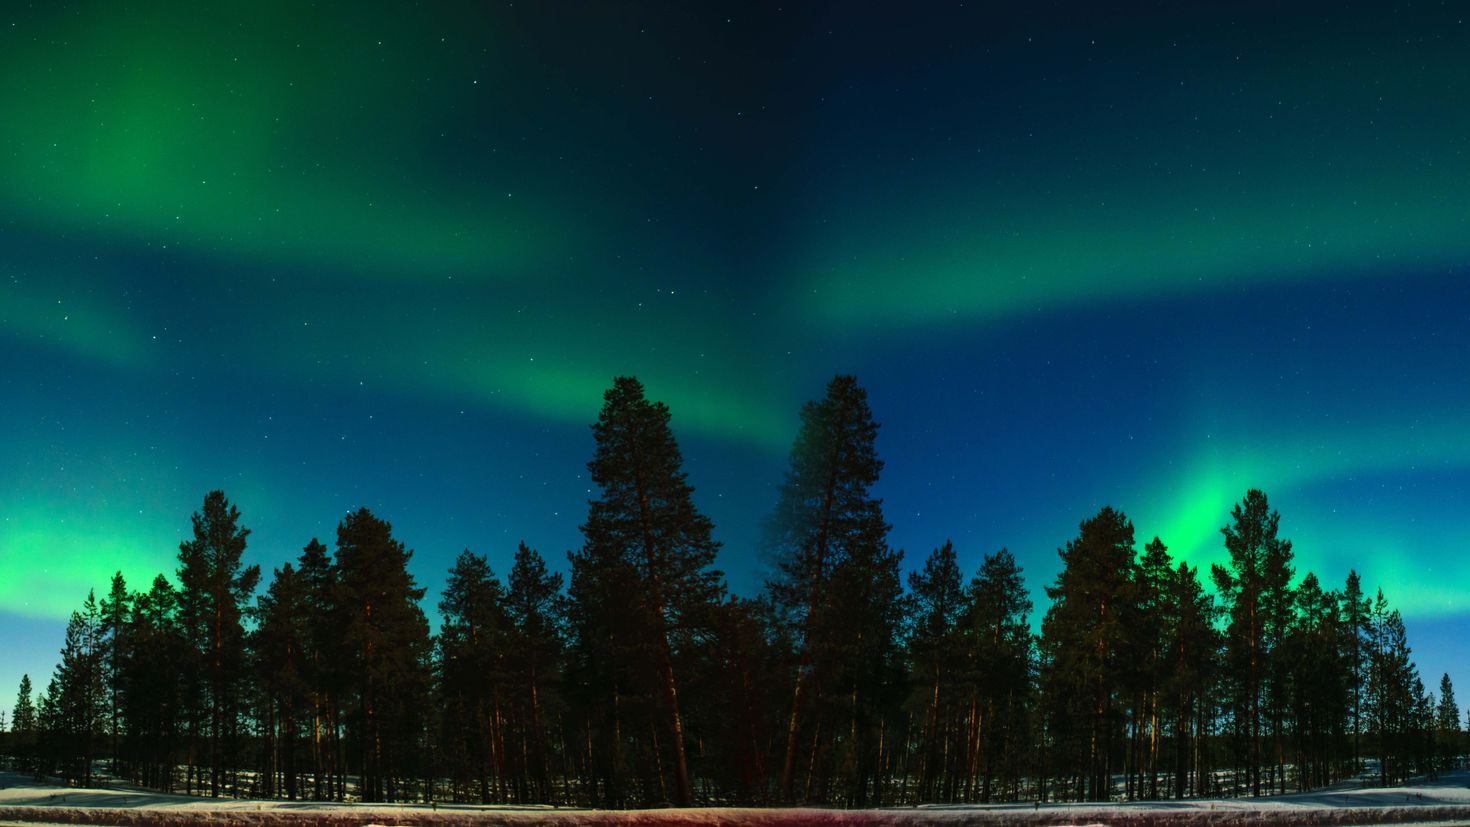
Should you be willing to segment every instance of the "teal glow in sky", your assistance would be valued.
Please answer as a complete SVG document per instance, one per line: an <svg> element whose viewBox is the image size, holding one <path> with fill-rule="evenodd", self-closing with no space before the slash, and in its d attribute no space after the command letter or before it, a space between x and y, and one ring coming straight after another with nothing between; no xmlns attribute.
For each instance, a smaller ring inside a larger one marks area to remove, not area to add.
<svg viewBox="0 0 1470 827"><path fill-rule="evenodd" d="M967 569L1001 545L1013 550L1038 593L1080 520L1110 503L1194 564L1222 559L1218 528L1248 486L1267 490L1305 569L1336 585L1354 567L1405 611L1425 674L1460 668L1470 616L1470 189L1470 30L1454 8L1347 9L1321 2L1257 10L1235 4L1051 9L926 8L895 16L837 4L796 8L487 5L352 6L53 3L0 10L0 613L0 691L51 666L66 613L120 568L136 586L167 570L207 489L224 488L253 530L248 559L272 568L364 504L392 521L431 588L466 546L504 570L521 538L559 560L585 515L590 422L613 375L635 373L672 409L700 506L715 519L734 590L754 592L763 573L755 545L804 402L838 371L858 374L881 421L887 515L911 561L952 537Z"/></svg>

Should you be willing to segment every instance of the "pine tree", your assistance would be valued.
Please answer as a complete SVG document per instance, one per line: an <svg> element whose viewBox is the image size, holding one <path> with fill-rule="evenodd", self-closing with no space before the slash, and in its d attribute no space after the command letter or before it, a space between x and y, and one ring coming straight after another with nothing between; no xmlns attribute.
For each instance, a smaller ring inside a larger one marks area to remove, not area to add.
<svg viewBox="0 0 1470 827"><path fill-rule="evenodd" d="M368 802L400 800L400 781L417 768L430 683L428 665L431 656L428 623L419 603L424 593L406 568L412 553L393 537L391 525L364 508L348 514L337 529L337 607L342 619L344 664L355 706L348 726L361 775L361 799Z"/></svg>
<svg viewBox="0 0 1470 827"><path fill-rule="evenodd" d="M47 706L46 728L50 737L50 759L65 779L80 786L90 787L92 782L92 761L95 756L96 738L106 717L98 607L93 593L89 592L83 610L73 612L68 623L60 659L43 705Z"/></svg>
<svg viewBox="0 0 1470 827"><path fill-rule="evenodd" d="M1459 708L1455 698L1454 689L1448 673L1444 673L1440 682L1439 697L1435 713L1435 726L1438 768L1448 771L1455 768L1459 758L1462 739Z"/></svg>
<svg viewBox="0 0 1470 827"><path fill-rule="evenodd" d="M1170 622L1168 593L1173 574L1173 563L1163 542L1156 536L1145 547L1136 572L1138 611L1134 613L1132 625L1127 634L1132 652L1132 669L1129 678L1132 694L1130 753L1133 759L1128 766L1127 785L1129 799L1157 798L1157 764L1160 747L1160 707L1166 657L1165 644ZM1148 778L1147 790L1142 786L1145 774Z"/></svg>
<svg viewBox="0 0 1470 827"><path fill-rule="evenodd" d="M297 570L302 581L305 601L304 678L311 706L310 741L312 760L312 797L318 800L342 800L345 794L345 769L341 754L341 727L343 700L345 693L344 662L346 656L341 647L345 618L338 608L337 570L327 547L314 537L304 548L297 562Z"/></svg>
<svg viewBox="0 0 1470 827"><path fill-rule="evenodd" d="M923 719L919 758L920 776L918 794L922 800L935 801L938 787L949 768L943 764L947 755L945 734L941 729L944 707L955 702L948 696L956 690L962 642L959 622L969 608L952 542L947 542L931 553L921 570L909 574L908 581L913 600L914 617L908 639L909 674Z"/></svg>
<svg viewBox="0 0 1470 827"><path fill-rule="evenodd" d="M639 579L635 567L613 548L587 546L567 554L570 566L566 621L570 632L567 689L580 719L572 729L576 738L585 800L605 808L627 807L634 765L660 766L656 760L642 760L641 754L649 745L641 733L652 732L655 698L661 698L656 673L660 673L658 659L649 652L646 642L654 636L654 626L639 604ZM646 783L642 801L650 801L663 782L661 776Z"/></svg>
<svg viewBox="0 0 1470 827"><path fill-rule="evenodd" d="M525 738L528 742L528 774L535 802L549 802L552 795L549 760L550 747L547 726L548 695L559 679L565 647L565 600L562 594L563 576L559 573L550 573L539 553L522 542L518 546L508 580L506 611L511 627L508 674L519 679L521 686L517 694L527 706Z"/></svg>
<svg viewBox="0 0 1470 827"><path fill-rule="evenodd" d="M696 630L710 626L712 610L723 600L722 574L711 567L720 545L712 539L712 524L694 505L678 446L670 429L668 407L646 400L642 384L632 377L618 377L604 396L604 404L593 430L597 450L587 467L602 496L591 502L584 527L583 565L610 567L632 576L634 592L629 621L647 633L641 643L652 652L657 675L655 684L662 703L666 739L671 747L676 803L687 807L693 800L675 661L678 650L694 643Z"/></svg>
<svg viewBox="0 0 1470 827"><path fill-rule="evenodd" d="M1042 633L1048 673L1045 678L1054 706L1051 711L1071 769L1077 772L1079 798L1100 801L1111 798L1111 778L1122 739L1123 717L1117 701L1124 690L1129 630L1134 626L1138 603L1135 567L1134 527L1122 512L1106 506L1099 514L1081 524L1079 536L1060 551L1064 567L1047 593L1054 601L1043 621Z"/></svg>
<svg viewBox="0 0 1470 827"><path fill-rule="evenodd" d="M822 631L832 666L825 699L834 725L833 767L844 807L864 807L881 802L880 774L889 760L886 734L889 720L897 717L903 694L902 652L899 634L908 610L900 573L902 552L888 548L886 542L855 545L834 565L830 586L820 607L820 615L830 625Z"/></svg>
<svg viewBox="0 0 1470 827"><path fill-rule="evenodd" d="M993 796L993 780L999 773L1014 791L1025 767L1022 763L1030 735L1027 724L1035 665L1029 616L1033 606L1024 583L1022 571L1007 548L986 556L966 589L967 612L961 621L969 697L966 719L961 731L964 745L959 779L952 780L944 798L954 799L957 785L963 784L963 800L974 800L977 774L979 801L990 802Z"/></svg>
<svg viewBox="0 0 1470 827"><path fill-rule="evenodd" d="M1208 794L1210 778L1205 740L1211 733L1210 724L1214 717L1211 690L1216 681L1221 642L1216 626L1218 609L1199 581L1198 570L1180 561L1169 583L1166 643L1168 658L1166 685L1171 696L1174 715L1174 797L1183 797L1189 788L1197 796Z"/></svg>
<svg viewBox="0 0 1470 827"><path fill-rule="evenodd" d="M1265 493L1252 488L1232 512L1232 523L1221 529L1230 558L1228 566L1213 566L1212 575L1230 618L1227 634L1227 657L1232 684L1237 754L1244 762L1251 794L1260 795L1263 734L1278 735L1280 711L1276 700L1282 696L1281 688L1289 663L1272 655L1291 618L1291 543L1277 537L1280 513L1270 510Z"/></svg>
<svg viewBox="0 0 1470 827"><path fill-rule="evenodd" d="M126 647L131 598L121 571L112 576L109 593L100 605L101 623L100 631L105 649L102 655L102 665L108 715L107 732L109 737L112 772L116 774L121 773L119 750L119 735L121 723L120 697L121 693L121 667Z"/></svg>
<svg viewBox="0 0 1470 827"><path fill-rule="evenodd" d="M822 652L831 648L821 634L836 627L821 611L829 603L833 576L844 559L857 552L885 547L888 525L884 522L880 501L869 494L883 467L874 447L879 425L873 420L866 393L852 376L837 376L828 384L825 399L806 403L801 413L801 426L790 454L790 467L778 492L778 502L767 527L766 546L776 561L777 575L766 584L772 600L794 632L797 649L779 795L782 802L794 802L794 782L800 746L807 729L821 726L814 713L826 688L820 662ZM813 786L809 771L807 789Z"/></svg>
<svg viewBox="0 0 1470 827"><path fill-rule="evenodd" d="M11 727L13 735L14 755L18 763L18 769L27 770L32 768L34 759L32 753L34 749L38 724L32 684L28 674L23 674L18 687L17 698L11 717Z"/></svg>
<svg viewBox="0 0 1470 827"><path fill-rule="evenodd" d="M1349 665L1351 700L1352 765L1354 773L1362 771L1361 737L1365 723L1364 712L1364 697L1368 676L1369 666L1368 649L1364 638L1368 633L1371 606L1361 587L1361 581L1357 572L1349 570L1343 594L1342 650Z"/></svg>
<svg viewBox="0 0 1470 827"><path fill-rule="evenodd" d="M210 792L217 797L226 783L225 771L237 765L240 707L244 674L245 636L242 618L260 578L259 566L240 567L249 530L238 525L240 513L217 489L206 495L202 510L193 514L193 538L180 544L178 577L181 585L179 596L180 618L187 639L195 646L193 675L200 681L203 696L193 695L192 728L205 728L210 774Z"/></svg>
<svg viewBox="0 0 1470 827"><path fill-rule="evenodd" d="M11 717L12 725L12 732L19 734L34 732L36 727L36 715L33 697L33 690L29 675L25 673L20 680L16 703Z"/></svg>
<svg viewBox="0 0 1470 827"><path fill-rule="evenodd" d="M189 655L195 651L194 643L186 639L179 621L178 594L161 573L153 581L149 592L134 595L121 675L122 715L133 758L134 780L144 785L170 792L174 789L174 770L181 733L180 729L189 711L184 707L189 689L187 672L181 672L180 666L192 663Z"/></svg>
<svg viewBox="0 0 1470 827"><path fill-rule="evenodd" d="M459 556L450 572L439 607L443 622L438 641L444 716L443 748L456 758L453 767L456 786L472 779L478 780L478 799L482 802L505 801L505 747L502 687L508 678L503 667L503 654L509 647L509 620L505 612L505 593L485 558L465 550ZM496 780L495 799L490 792L492 772Z"/></svg>
<svg viewBox="0 0 1470 827"><path fill-rule="evenodd" d="M1433 773L1437 764L1434 722L1436 701L1433 694L1427 692L1415 666L1410 693L1410 710L1404 760L1407 767L1405 779L1412 775Z"/></svg>
<svg viewBox="0 0 1470 827"><path fill-rule="evenodd" d="M1380 782L1385 785L1407 777L1415 747L1412 741L1415 726L1416 684L1422 685L1413 662L1402 618L1398 610L1390 610L1380 588L1373 606L1369 679L1367 694L1368 718L1377 737L1380 766Z"/></svg>
<svg viewBox="0 0 1470 827"><path fill-rule="evenodd" d="M1335 778L1332 756L1334 745L1340 737L1345 723L1351 720L1351 664L1340 646L1342 617L1338 594L1323 591L1315 574L1307 573L1296 591L1297 615L1287 635L1278 645L1278 659L1288 665L1285 692L1294 741L1293 747L1299 790L1330 784Z"/></svg>
<svg viewBox="0 0 1470 827"><path fill-rule="evenodd" d="M71 745L67 724L61 708L61 689L57 675L53 673L45 691L41 695L37 706L38 734L37 755L34 774L39 778L45 775L57 774L58 767L70 753Z"/></svg>
<svg viewBox="0 0 1470 827"><path fill-rule="evenodd" d="M307 648L309 610L307 584L291 563L275 570L267 592L259 597L253 613L257 627L251 638L252 658L261 695L260 702L265 748L262 794L270 798L278 794L277 775L283 779L286 797L294 801L297 797L296 737L300 718L308 707Z"/></svg>

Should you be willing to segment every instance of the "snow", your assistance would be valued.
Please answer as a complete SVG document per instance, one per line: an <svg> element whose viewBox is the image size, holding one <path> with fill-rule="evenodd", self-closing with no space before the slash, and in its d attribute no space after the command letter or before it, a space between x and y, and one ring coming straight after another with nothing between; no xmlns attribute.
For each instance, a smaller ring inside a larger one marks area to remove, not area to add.
<svg viewBox="0 0 1470 827"><path fill-rule="evenodd" d="M47 785L16 773L0 773L0 827L12 823L135 825L234 827L293 827L309 825L332 827L368 827L372 825L561 825L568 827L711 825L893 825L897 826L994 825L1001 827L1055 827L1059 825L1109 825L1113 827L1171 827L1175 825L1381 825L1414 822L1424 826L1470 824L1470 773L1457 771L1430 782L1401 787L1361 789L1347 785L1318 792L1254 799L1142 802L1126 804L982 805L945 805L853 811L806 809L699 808L683 810L604 811L543 807L481 807L442 805L435 809L419 805L368 805L217 799L171 795L121 787L78 789Z"/></svg>

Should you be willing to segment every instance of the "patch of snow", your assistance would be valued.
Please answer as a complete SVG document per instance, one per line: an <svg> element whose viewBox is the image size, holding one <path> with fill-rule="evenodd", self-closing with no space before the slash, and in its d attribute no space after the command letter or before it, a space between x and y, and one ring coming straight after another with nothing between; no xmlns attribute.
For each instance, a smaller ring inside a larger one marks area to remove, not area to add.
<svg viewBox="0 0 1470 827"><path fill-rule="evenodd" d="M1221 827L1307 825L1470 824L1470 773L1460 771L1420 785L1363 789L1350 784L1316 792L1269 797L1099 804L1095 803L1060 804L934 805L854 811L810 809L707 808L617 811L505 806L348 804L224 799L172 795L118 787L79 789L48 785L14 773L0 773L0 827L9 822L174 827L307 827L393 827L397 825L564 825L568 827L601 827L605 825L646 825L650 827L720 827L724 825L795 825L817 827L842 824L906 827L992 824L1002 827L1166 827L1202 825Z"/></svg>

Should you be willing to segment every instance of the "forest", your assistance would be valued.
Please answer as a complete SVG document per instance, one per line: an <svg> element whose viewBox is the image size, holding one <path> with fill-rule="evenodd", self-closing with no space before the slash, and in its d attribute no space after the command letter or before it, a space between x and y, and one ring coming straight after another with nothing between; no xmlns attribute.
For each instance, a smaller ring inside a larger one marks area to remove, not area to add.
<svg viewBox="0 0 1470 827"><path fill-rule="evenodd" d="M177 571L134 585L119 575L71 615L55 673L43 687L23 678L0 750L11 767L82 787L117 779L158 790L210 796L381 802L537 803L611 808L739 804L866 807L939 802L1094 801L1261 795L1318 788L1360 775L1386 784L1451 768L1464 749L1460 715L1448 675L1432 693L1417 674L1400 614L1352 572L1330 583L1300 571L1265 492L1250 489L1222 520L1223 563L1205 572L1171 557L1163 537L1140 543L1126 514L1109 506L1080 522L1038 616L1016 558L1002 547L965 573L950 542L933 550L906 576L874 489L884 466L875 447L879 426L855 377L836 376L822 398L806 403L764 536L774 573L755 597L733 596L715 563L720 547L687 479L666 406L648 399L636 378L618 377L604 395L588 467L596 491L564 576L524 542L502 578L482 556L465 550L450 569L435 633L409 565L412 553L383 518L361 508L342 519L332 548L315 538L268 576L242 562L250 531L223 492L208 493L179 549Z"/></svg>

